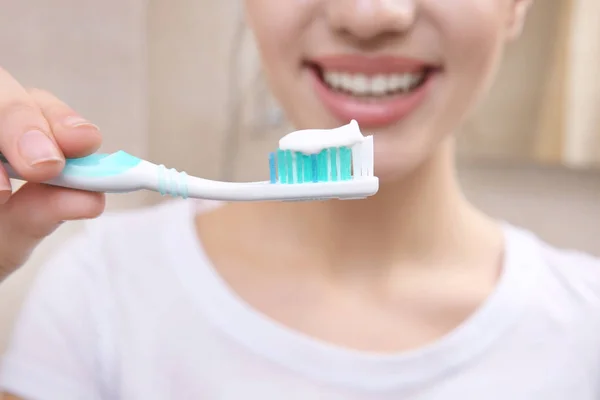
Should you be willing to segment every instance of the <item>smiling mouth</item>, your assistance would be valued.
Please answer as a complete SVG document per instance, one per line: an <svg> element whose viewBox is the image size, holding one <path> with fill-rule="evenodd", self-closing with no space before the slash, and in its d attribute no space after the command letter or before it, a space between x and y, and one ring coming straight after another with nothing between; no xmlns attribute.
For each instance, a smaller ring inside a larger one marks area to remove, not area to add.
<svg viewBox="0 0 600 400"><path fill-rule="evenodd" d="M435 68L425 67L415 72L369 74L361 73L354 73L323 68L313 64L311 66L322 83L332 91L358 98L364 100L384 100L387 98L405 95L412 93L422 87L431 75L435 72Z"/></svg>
<svg viewBox="0 0 600 400"><path fill-rule="evenodd" d="M387 126L403 120L413 114L427 99L436 86L443 70L440 66L418 60L392 56L369 57L360 55L339 55L315 59L306 64L315 94L331 115L341 122L347 122L355 118L362 126L370 128Z"/></svg>

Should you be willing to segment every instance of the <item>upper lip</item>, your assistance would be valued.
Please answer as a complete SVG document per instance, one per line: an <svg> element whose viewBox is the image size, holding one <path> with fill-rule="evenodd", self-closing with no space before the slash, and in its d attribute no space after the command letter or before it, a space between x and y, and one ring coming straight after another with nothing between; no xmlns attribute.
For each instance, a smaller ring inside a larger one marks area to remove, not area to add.
<svg viewBox="0 0 600 400"><path fill-rule="evenodd" d="M332 55L328 56L317 57L310 60L310 64L312 64L323 70L359 74L374 75L378 74L411 73L434 69L438 67L437 65L426 61L413 58L394 56L375 56L353 55Z"/></svg>

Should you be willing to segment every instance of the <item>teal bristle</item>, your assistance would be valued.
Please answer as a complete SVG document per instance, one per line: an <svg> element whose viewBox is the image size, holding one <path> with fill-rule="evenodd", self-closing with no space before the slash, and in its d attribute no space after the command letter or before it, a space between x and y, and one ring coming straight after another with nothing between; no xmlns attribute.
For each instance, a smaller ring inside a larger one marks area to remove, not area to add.
<svg viewBox="0 0 600 400"><path fill-rule="evenodd" d="M277 179L276 178L276 165L275 152L274 154L273 152L269 154L269 167L270 179L270 183L276 183Z"/></svg>
<svg viewBox="0 0 600 400"><path fill-rule="evenodd" d="M298 152L294 152L287 150L278 150L270 156L270 179L271 183L289 184L295 184L325 182L346 181L352 179L352 150L347 147L341 147L339 148L329 148L324 150L317 154L308 155Z"/></svg>
<svg viewBox="0 0 600 400"><path fill-rule="evenodd" d="M350 180L351 178L352 159L351 150L345 147L340 147L340 176L341 180Z"/></svg>
<svg viewBox="0 0 600 400"><path fill-rule="evenodd" d="M304 177L303 181L306 182L311 182L312 180L312 164L310 156L302 154L302 158Z"/></svg>
<svg viewBox="0 0 600 400"><path fill-rule="evenodd" d="M312 154L311 157L311 162L312 166L311 170L312 174L311 176L312 182L318 182L318 157L316 154Z"/></svg>
<svg viewBox="0 0 600 400"><path fill-rule="evenodd" d="M318 156L318 176L317 178L319 182L326 182L329 180L328 167L328 160L329 162L328 153L328 149L321 151Z"/></svg>
<svg viewBox="0 0 600 400"><path fill-rule="evenodd" d="M303 159L303 154L299 152L294 153L295 158L296 176L296 182L298 183L302 183L305 181L304 177L303 166L304 168Z"/></svg>
<svg viewBox="0 0 600 400"><path fill-rule="evenodd" d="M338 175L338 149L336 148L331 148L330 151L331 173L331 181L337 181L339 180Z"/></svg>
<svg viewBox="0 0 600 400"><path fill-rule="evenodd" d="M295 183L294 180L293 156L292 152L288 150L288 151L285 152L286 160L287 181L287 183Z"/></svg>
<svg viewBox="0 0 600 400"><path fill-rule="evenodd" d="M287 183L287 174L286 167L285 152L282 150L278 150L277 153L277 168L278 178L280 183Z"/></svg>

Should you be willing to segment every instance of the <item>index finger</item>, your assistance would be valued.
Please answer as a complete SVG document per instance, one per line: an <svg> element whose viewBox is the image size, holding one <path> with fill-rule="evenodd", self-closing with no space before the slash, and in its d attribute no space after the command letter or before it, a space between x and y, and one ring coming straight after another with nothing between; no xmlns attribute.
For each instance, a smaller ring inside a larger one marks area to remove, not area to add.
<svg viewBox="0 0 600 400"><path fill-rule="evenodd" d="M37 182L48 180L59 174L64 165L64 157L52 135L49 125L40 109L22 86L6 71L0 68L0 151L7 159L13 168L26 180Z"/></svg>

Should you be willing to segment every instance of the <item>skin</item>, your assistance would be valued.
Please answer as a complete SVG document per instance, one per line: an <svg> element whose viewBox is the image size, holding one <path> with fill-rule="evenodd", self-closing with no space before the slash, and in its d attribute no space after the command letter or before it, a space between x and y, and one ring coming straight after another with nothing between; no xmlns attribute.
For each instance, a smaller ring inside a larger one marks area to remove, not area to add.
<svg viewBox="0 0 600 400"><path fill-rule="evenodd" d="M101 137L99 129L50 93L37 89L25 89L6 71L0 68L0 150L19 174L29 182L14 193L5 170L0 165L0 281L21 266L41 240L55 230L62 221L96 217L104 210L104 195L50 187L35 183L50 179L59 174L65 163L64 158L88 155L98 149L101 143ZM29 132L38 132L37 136Z"/></svg>
<svg viewBox="0 0 600 400"><path fill-rule="evenodd" d="M519 36L530 1L522 0L295 0L246 0L247 19L255 34L271 89L297 128L334 127L341 124L319 105L302 64L306 59L331 54L363 53L416 57L443 66L443 75L426 102L406 119L375 130L376 173L380 180L380 192L369 200L345 202L242 204L229 205L197 217L198 233L215 267L236 293L261 312L293 328L329 342L368 351L386 352L406 350L433 341L457 326L481 304L495 286L502 260L503 240L500 227L465 201L455 177L452 135L487 90L507 42ZM99 147L102 138L97 128L51 94L38 90L26 90L4 70L0 70L0 149L24 178L36 183L56 176L64 165L64 157L88 155ZM13 195L5 172L0 170L0 280L19 267L38 243L64 220L96 217L104 209L104 196L29 183ZM41 131L56 150L34 165L24 157L25 150L42 154L41 143L29 143L20 149L18 140L33 129Z"/></svg>
<svg viewBox="0 0 600 400"><path fill-rule="evenodd" d="M386 1L298 0L291 4L274 0L246 0L247 19L255 35L271 88L297 128L334 127L341 124L322 107L310 84L304 61L324 55L358 53L415 57L443 67L442 77L421 107L405 119L380 129L368 129L375 134L375 173L380 179L380 192L365 201L343 202L244 204L229 205L197 217L198 233L217 270L239 296L259 311L292 328L328 342L367 351L392 352L419 347L449 332L474 312L496 286L504 251L501 227L470 205L463 196L454 173L453 134L490 85L505 45L520 33L529 2L514 0L456 0Z"/></svg>

